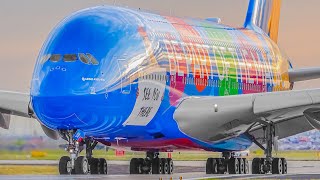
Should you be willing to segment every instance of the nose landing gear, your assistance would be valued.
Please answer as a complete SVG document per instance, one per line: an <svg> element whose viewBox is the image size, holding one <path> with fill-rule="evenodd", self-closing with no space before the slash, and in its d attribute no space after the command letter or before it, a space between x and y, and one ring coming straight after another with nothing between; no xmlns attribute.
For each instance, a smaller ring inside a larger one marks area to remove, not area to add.
<svg viewBox="0 0 320 180"><path fill-rule="evenodd" d="M66 149L66 151L70 153L70 156L64 156L60 158L59 163L59 172L61 175L76 174L107 174L107 163L105 159L101 158L96 158L92 157L94 148L95 148L98 142L92 139L88 138L84 139L86 140L77 141L73 139L73 134L74 136L75 131L71 130L73 131L63 131L59 133L68 141L68 145ZM86 149L86 156L79 156L80 152L84 149L84 145Z"/></svg>

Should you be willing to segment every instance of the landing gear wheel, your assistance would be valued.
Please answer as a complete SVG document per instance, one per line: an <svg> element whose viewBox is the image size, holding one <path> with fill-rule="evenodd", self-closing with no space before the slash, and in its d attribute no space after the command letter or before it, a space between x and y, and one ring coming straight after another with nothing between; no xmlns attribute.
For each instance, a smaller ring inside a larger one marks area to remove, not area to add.
<svg viewBox="0 0 320 180"><path fill-rule="evenodd" d="M243 158L244 166L244 174L249 174L249 161L245 158Z"/></svg>
<svg viewBox="0 0 320 180"><path fill-rule="evenodd" d="M83 156L79 156L75 161L75 167L74 165L75 171L75 173L78 174L88 174L89 170L88 166L89 167L88 159L87 158Z"/></svg>
<svg viewBox="0 0 320 180"><path fill-rule="evenodd" d="M287 174L287 162L285 158L281 158L282 162L282 170L283 168L282 172L283 174Z"/></svg>
<svg viewBox="0 0 320 180"><path fill-rule="evenodd" d="M166 158L161 158L162 164L162 168L163 166L162 170L163 168L162 174L168 174L169 170L169 166Z"/></svg>
<svg viewBox="0 0 320 180"><path fill-rule="evenodd" d="M102 174L108 174L107 171L108 173L107 161L103 158L99 158L99 173Z"/></svg>
<svg viewBox="0 0 320 180"><path fill-rule="evenodd" d="M71 160L70 157L66 156L64 156L60 158L59 163L59 172L62 176L63 175L71 174L72 170Z"/></svg>
<svg viewBox="0 0 320 180"><path fill-rule="evenodd" d="M281 158L274 158L272 162L272 174L282 174L283 170L283 166Z"/></svg>
<svg viewBox="0 0 320 180"><path fill-rule="evenodd" d="M217 166L217 171L218 169L217 174L225 174L226 170L227 172L228 164L226 164L226 162L224 158L216 158Z"/></svg>
<svg viewBox="0 0 320 180"><path fill-rule="evenodd" d="M162 174L162 170L163 172L162 167L162 161L158 158L156 158L152 160L152 174Z"/></svg>
<svg viewBox="0 0 320 180"><path fill-rule="evenodd" d="M254 158L252 162L252 174L262 174L263 172L262 163L262 159L260 158Z"/></svg>
<svg viewBox="0 0 320 180"><path fill-rule="evenodd" d="M99 159L95 158L91 158L89 162L90 166L90 173L93 174L99 174Z"/></svg>
<svg viewBox="0 0 320 180"><path fill-rule="evenodd" d="M245 167L244 160L242 158L238 158L239 164L239 174L245 174L245 169L244 171Z"/></svg>
<svg viewBox="0 0 320 180"><path fill-rule="evenodd" d="M168 174L173 174L174 167L173 160L171 158L167 158L168 165L169 169L168 170Z"/></svg>
<svg viewBox="0 0 320 180"><path fill-rule="evenodd" d="M218 174L218 163L219 159L215 158L209 158L207 159L206 168L206 174Z"/></svg>
<svg viewBox="0 0 320 180"><path fill-rule="evenodd" d="M137 158L132 158L130 162L130 174L139 174L139 159Z"/></svg>
<svg viewBox="0 0 320 180"><path fill-rule="evenodd" d="M229 174L239 174L239 162L238 158L231 158L228 162L228 170Z"/></svg>
<svg viewBox="0 0 320 180"><path fill-rule="evenodd" d="M206 164L206 174L213 174L213 158L208 158Z"/></svg>

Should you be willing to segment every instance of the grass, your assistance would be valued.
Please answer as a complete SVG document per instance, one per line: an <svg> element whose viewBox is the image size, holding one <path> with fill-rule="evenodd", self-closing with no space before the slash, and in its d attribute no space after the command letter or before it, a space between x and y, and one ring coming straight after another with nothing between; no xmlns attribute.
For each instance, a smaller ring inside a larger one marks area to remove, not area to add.
<svg viewBox="0 0 320 180"><path fill-rule="evenodd" d="M60 150L43 150L39 151L40 156L33 156L30 154L38 154L30 151L10 151L0 150L0 160L59 160L61 156L68 155L68 153L62 149ZM274 154L275 157L284 157L290 160L320 160L320 152L316 151L282 151ZM184 160L193 161L201 161L205 160L209 157L220 157L220 153L217 153L201 151L199 152L173 152L171 157L175 160L184 161ZM129 160L134 157L142 158L146 157L144 152L126 152L124 156L116 156L114 150L104 151L106 150L94 150L94 157L101 158L105 158L108 160ZM263 157L263 153L260 149L256 151L252 151L247 159L252 159L255 157ZM160 157L166 157L168 153L162 153ZM80 155L84 155L83 151Z"/></svg>
<svg viewBox="0 0 320 180"><path fill-rule="evenodd" d="M56 175L58 174L58 170L56 166L25 166L7 165L0 165L0 175L39 175Z"/></svg>

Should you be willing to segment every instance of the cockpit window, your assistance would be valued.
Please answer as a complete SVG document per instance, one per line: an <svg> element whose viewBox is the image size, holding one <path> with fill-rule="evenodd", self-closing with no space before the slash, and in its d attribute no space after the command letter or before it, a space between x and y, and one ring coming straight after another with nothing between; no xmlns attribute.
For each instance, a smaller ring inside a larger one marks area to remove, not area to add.
<svg viewBox="0 0 320 180"><path fill-rule="evenodd" d="M79 53L79 55L78 53L80 61L86 64L89 64L89 60L87 56L83 53Z"/></svg>
<svg viewBox="0 0 320 180"><path fill-rule="evenodd" d="M77 60L77 55L75 54L66 54L63 56L63 60L66 62L73 62Z"/></svg>
<svg viewBox="0 0 320 180"><path fill-rule="evenodd" d="M94 56L88 53L85 55L87 55L93 65L98 65L99 63Z"/></svg>
<svg viewBox="0 0 320 180"><path fill-rule="evenodd" d="M40 60L40 62L41 64L49 60L51 56L50 54L46 54L48 55L44 55Z"/></svg>
<svg viewBox="0 0 320 180"><path fill-rule="evenodd" d="M53 54L52 56L51 54L50 61L56 62L60 61L61 57L61 55L59 54Z"/></svg>

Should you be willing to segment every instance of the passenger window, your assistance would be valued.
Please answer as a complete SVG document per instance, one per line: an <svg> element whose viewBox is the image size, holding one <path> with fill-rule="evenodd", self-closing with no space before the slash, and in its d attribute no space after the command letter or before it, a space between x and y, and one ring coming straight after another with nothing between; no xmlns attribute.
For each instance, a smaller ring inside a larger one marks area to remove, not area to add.
<svg viewBox="0 0 320 180"><path fill-rule="evenodd" d="M52 56L51 54L50 61L55 62L57 62L61 60L61 55L59 54L53 54Z"/></svg>
<svg viewBox="0 0 320 180"><path fill-rule="evenodd" d="M66 54L63 56L63 60L66 62L73 62L77 60L77 55L75 54Z"/></svg>

